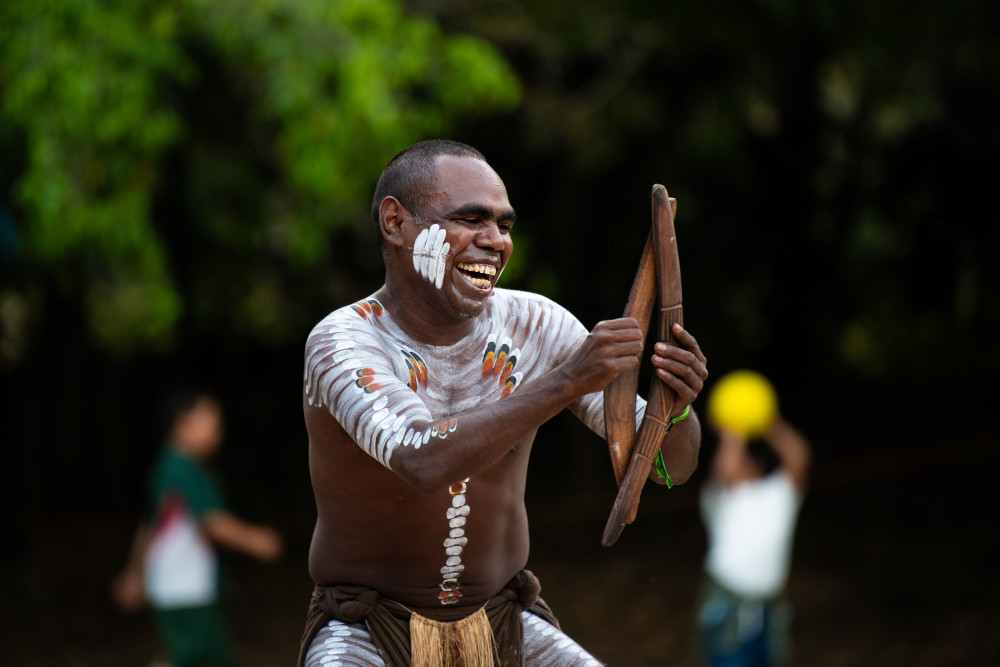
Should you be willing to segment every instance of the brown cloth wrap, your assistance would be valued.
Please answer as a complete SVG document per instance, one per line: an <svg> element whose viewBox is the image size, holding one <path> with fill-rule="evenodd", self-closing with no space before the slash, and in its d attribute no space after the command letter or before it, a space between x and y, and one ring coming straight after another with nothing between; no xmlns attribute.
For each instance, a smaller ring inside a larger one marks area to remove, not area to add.
<svg viewBox="0 0 1000 667"><path fill-rule="evenodd" d="M318 632L333 618L348 624L365 622L377 649L388 667L408 667L411 663L411 653L409 623L411 610L397 602L384 598L376 591L367 587L350 585L326 586L316 585L312 596L297 664L302 667L308 650ZM523 630L520 615L526 609L559 629L559 624L548 605L539 597L540 583L530 570L521 570L499 593L488 600L485 606L499 656L497 667L523 667ZM444 607L430 611L423 609L419 613L440 622L451 622L468 616L476 611L466 608Z"/></svg>

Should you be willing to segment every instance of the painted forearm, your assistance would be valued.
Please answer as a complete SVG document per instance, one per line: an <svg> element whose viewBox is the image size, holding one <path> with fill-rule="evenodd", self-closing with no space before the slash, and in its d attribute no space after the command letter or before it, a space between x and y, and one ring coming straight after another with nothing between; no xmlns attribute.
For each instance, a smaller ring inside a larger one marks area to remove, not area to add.
<svg viewBox="0 0 1000 667"><path fill-rule="evenodd" d="M515 394L503 400L477 407L441 420L430 427L438 436L420 447L401 447L394 450L388 466L415 488L424 493L432 492L474 475L489 467L539 427L580 397L573 389L572 379L565 376L558 368L534 381L526 384ZM423 422L417 421L414 425L422 428Z"/></svg>

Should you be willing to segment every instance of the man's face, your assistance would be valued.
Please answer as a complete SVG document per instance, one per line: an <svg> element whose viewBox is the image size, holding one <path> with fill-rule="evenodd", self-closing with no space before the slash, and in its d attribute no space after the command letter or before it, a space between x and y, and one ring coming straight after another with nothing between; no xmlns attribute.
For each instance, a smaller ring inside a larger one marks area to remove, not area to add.
<svg viewBox="0 0 1000 667"><path fill-rule="evenodd" d="M510 233L515 217L502 180L487 164L474 158L443 156L437 160L437 182L432 185L421 211L413 213L415 225L411 227L413 268L420 280L436 293L429 294L430 302L462 317L474 317L480 314L511 254L513 246Z"/></svg>

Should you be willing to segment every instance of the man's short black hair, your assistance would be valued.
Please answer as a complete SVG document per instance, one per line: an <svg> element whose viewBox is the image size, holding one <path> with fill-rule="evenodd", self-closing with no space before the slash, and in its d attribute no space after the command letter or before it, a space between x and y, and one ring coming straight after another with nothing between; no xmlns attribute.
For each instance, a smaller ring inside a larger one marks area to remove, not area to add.
<svg viewBox="0 0 1000 667"><path fill-rule="evenodd" d="M434 139L417 143L402 151L392 158L383 171L376 186L371 211L380 245L382 240L379 224L379 209L382 201L389 196L394 197L413 213L421 213L424 202L425 186L436 179L435 161L440 156L469 157L486 162L485 158L480 151L466 144L451 140Z"/></svg>

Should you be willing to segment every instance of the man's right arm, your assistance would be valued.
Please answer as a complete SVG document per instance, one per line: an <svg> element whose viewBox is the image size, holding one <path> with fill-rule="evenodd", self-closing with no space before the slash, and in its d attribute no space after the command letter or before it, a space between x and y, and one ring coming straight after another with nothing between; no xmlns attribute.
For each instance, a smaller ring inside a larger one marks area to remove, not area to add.
<svg viewBox="0 0 1000 667"><path fill-rule="evenodd" d="M529 434L585 394L600 391L617 375L638 363L638 356L642 351L641 334L633 319L619 319L599 323L573 354L562 363L536 379L525 384L508 397L452 416L456 420L455 432L448 434L448 444L438 441L430 451L398 450L392 461L392 468L412 485L426 493L475 474L489 467Z"/></svg>
<svg viewBox="0 0 1000 667"><path fill-rule="evenodd" d="M582 395L602 390L614 377L637 363L642 350L642 334L633 318L600 322L566 360L505 398L435 420L414 390L396 378L390 361L370 339L366 345L364 327L312 337L307 352L307 399L311 405L326 406L356 443L422 493L430 493L488 468L522 439Z"/></svg>

